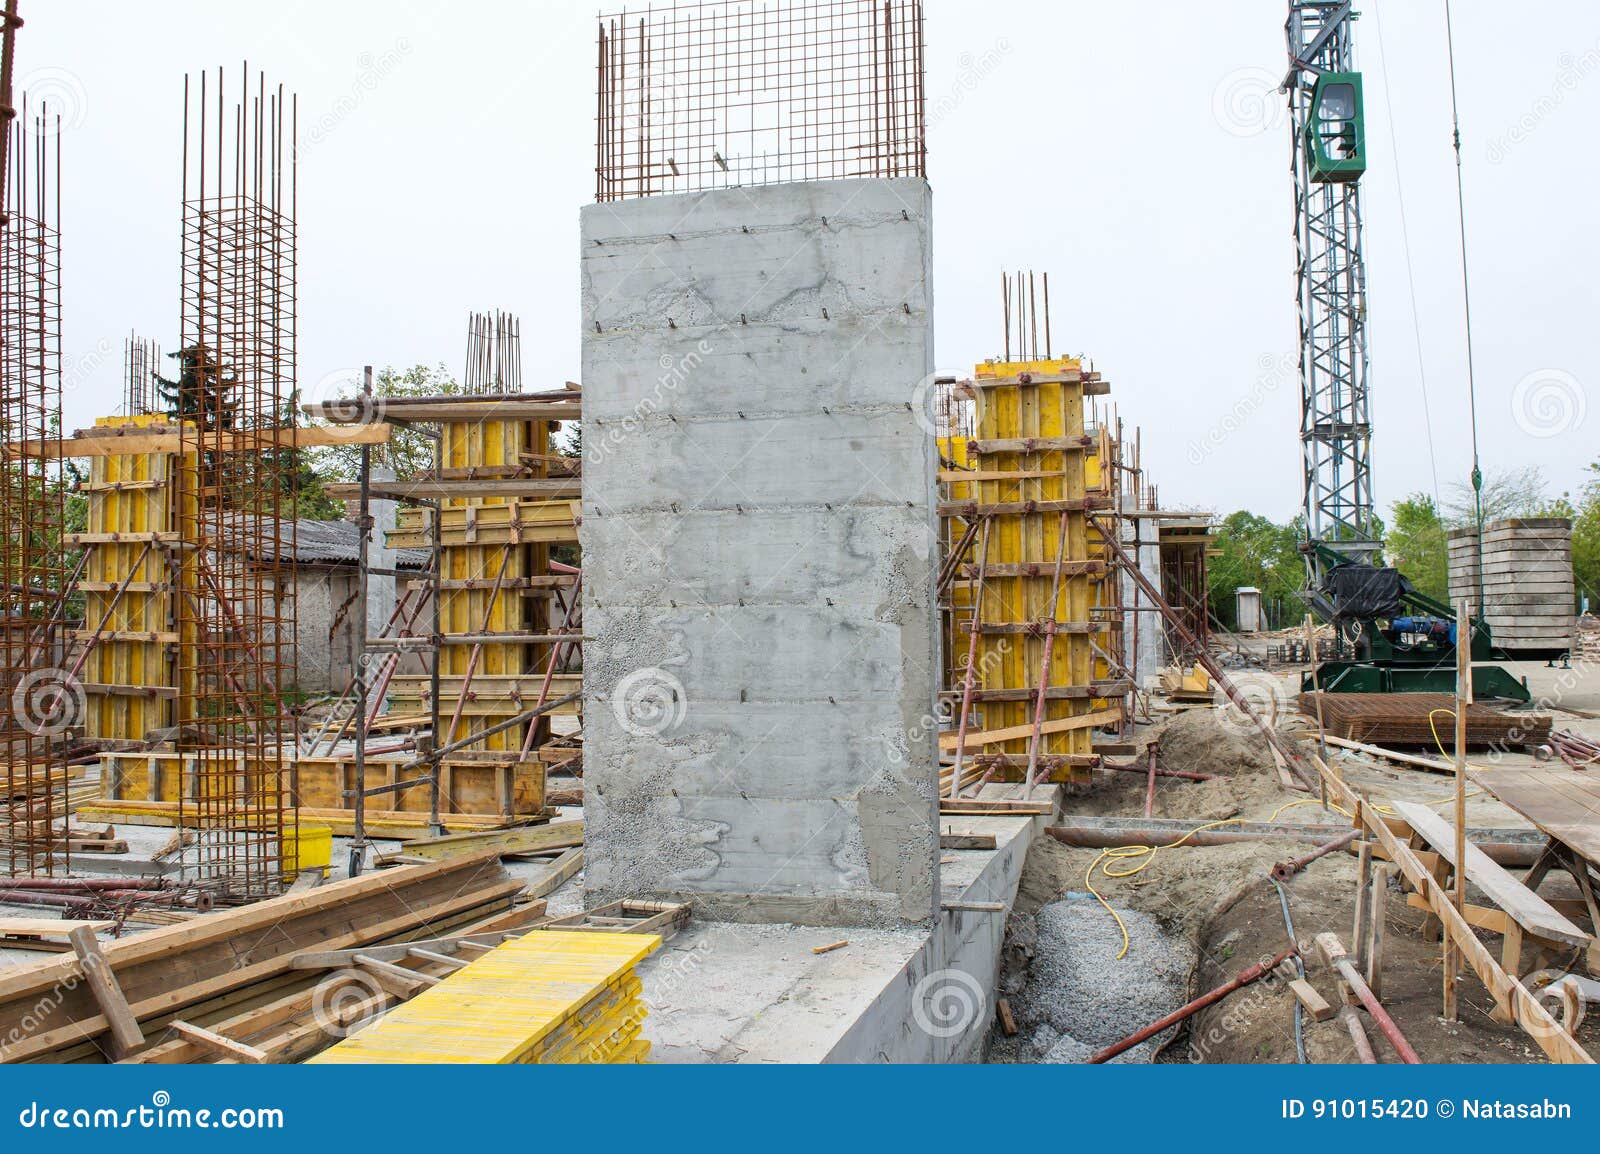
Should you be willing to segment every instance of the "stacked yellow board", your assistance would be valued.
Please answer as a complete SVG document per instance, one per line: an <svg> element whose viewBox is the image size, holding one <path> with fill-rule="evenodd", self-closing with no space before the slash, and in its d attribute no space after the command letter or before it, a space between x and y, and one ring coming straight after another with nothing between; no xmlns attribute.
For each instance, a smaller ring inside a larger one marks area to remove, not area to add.
<svg viewBox="0 0 1600 1154"><path fill-rule="evenodd" d="M327 1064L492 1064L637 1063L646 1060L650 1044L639 1035L646 1012L634 966L662 944L659 936L604 932L537 930L502 945L310 1061Z"/></svg>

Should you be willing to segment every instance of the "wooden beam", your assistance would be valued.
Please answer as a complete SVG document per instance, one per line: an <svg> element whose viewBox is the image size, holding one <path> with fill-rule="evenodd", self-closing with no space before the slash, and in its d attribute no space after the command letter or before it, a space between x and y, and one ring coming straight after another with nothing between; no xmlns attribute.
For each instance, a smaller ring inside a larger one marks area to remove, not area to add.
<svg viewBox="0 0 1600 1154"><path fill-rule="evenodd" d="M145 1040L135 1015L110 964L101 950L95 931L86 924L79 924L68 932L67 937L78 958L92 994L108 1024L111 1042L110 1054L115 1061L144 1046Z"/></svg>
<svg viewBox="0 0 1600 1154"><path fill-rule="evenodd" d="M249 1064L262 1064L268 1062L268 1055L265 1051L188 1022L180 1020L171 1023L169 1028L181 1037L223 1057Z"/></svg>
<svg viewBox="0 0 1600 1154"><path fill-rule="evenodd" d="M197 447L228 453L257 452L264 448L281 447L315 448L339 445L386 444L394 428L382 422L333 428L271 429L230 434L206 434L204 446L198 445L195 434L131 432L121 436L81 432L69 438L12 442L4 445L3 454L6 458L72 459L152 454L176 454L195 451Z"/></svg>
<svg viewBox="0 0 1600 1154"><path fill-rule="evenodd" d="M448 500L471 498L508 497L551 500L580 498L582 494L582 480L577 478L519 478L515 479L464 479L395 481L391 482L375 481L370 483L371 497L402 501L411 500ZM360 497L360 486L356 484L335 484L326 486L327 495L336 501Z"/></svg>
<svg viewBox="0 0 1600 1154"><path fill-rule="evenodd" d="M337 422L374 420L397 424L470 424L490 422L581 421L581 403L470 396L452 399L391 399L385 398L338 400L302 405L303 411L312 417Z"/></svg>
<svg viewBox="0 0 1600 1154"><path fill-rule="evenodd" d="M1114 724L1121 721L1123 712L1119 709L1102 711L1081 716L1043 722L1040 733L1046 735ZM1027 739L1035 732L1032 723L1002 729L967 733L965 745L969 749ZM954 732L940 735L940 749L954 751L960 739L960 735Z"/></svg>

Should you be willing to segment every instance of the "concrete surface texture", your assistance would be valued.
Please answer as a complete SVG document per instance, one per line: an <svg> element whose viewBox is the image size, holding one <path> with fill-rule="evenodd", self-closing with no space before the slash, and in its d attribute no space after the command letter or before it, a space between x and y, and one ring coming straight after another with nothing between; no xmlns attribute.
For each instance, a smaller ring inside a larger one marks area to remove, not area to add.
<svg viewBox="0 0 1600 1154"><path fill-rule="evenodd" d="M936 448L920 403L932 377L930 190L922 180L861 180L775 186L592 205L583 212L585 650L585 742L589 904L624 896L692 897L699 917L834 926L928 923L937 908L935 672L939 664L934 594Z"/></svg>

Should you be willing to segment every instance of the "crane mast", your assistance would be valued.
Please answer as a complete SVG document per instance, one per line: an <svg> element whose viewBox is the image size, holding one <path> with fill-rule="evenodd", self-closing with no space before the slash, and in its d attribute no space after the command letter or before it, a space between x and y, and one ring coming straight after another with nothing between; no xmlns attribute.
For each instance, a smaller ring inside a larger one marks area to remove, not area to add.
<svg viewBox="0 0 1600 1154"><path fill-rule="evenodd" d="M1364 260L1360 177L1366 166L1360 75L1354 71L1354 14L1350 0L1290 0L1287 35L1290 70L1283 86L1289 101L1295 193L1305 535L1302 546L1307 566L1306 598L1326 618L1332 609L1321 591L1328 571L1342 563L1381 564L1372 486L1366 279Z"/></svg>

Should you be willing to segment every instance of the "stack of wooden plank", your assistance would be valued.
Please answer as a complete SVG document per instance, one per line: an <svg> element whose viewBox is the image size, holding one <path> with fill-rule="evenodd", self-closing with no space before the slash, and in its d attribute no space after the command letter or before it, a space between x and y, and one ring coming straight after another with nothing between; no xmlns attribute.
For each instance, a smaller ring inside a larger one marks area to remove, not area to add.
<svg viewBox="0 0 1600 1154"><path fill-rule="evenodd" d="M1455 698L1448 694L1416 693L1365 694L1305 693L1298 699L1301 713L1315 720L1319 715L1328 734L1354 741L1399 746L1453 746ZM1548 739L1552 725L1549 715L1503 712L1475 704L1467 712L1467 745L1476 748L1494 747L1511 748L1542 744Z"/></svg>
<svg viewBox="0 0 1600 1154"><path fill-rule="evenodd" d="M307 1018L307 1044L319 1048L330 1040L313 1013L318 974L295 970L295 958L311 949L332 950L433 938L453 931L524 924L544 914L543 902L513 910L524 883L509 877L493 853L407 867L336 883L106 943L79 943L104 957L104 966L91 965L79 955L66 954L0 974L0 1060L95 1061L138 1053L144 1060L195 1061L207 1050L164 1040L175 1023L206 1027L260 1011ZM103 981L84 981L98 971Z"/></svg>
<svg viewBox="0 0 1600 1154"><path fill-rule="evenodd" d="M634 966L662 943L656 935L548 930L508 941L311 1061L328 1064L461 1064L637 1063L646 1059L650 1044L639 1035L646 1012Z"/></svg>

